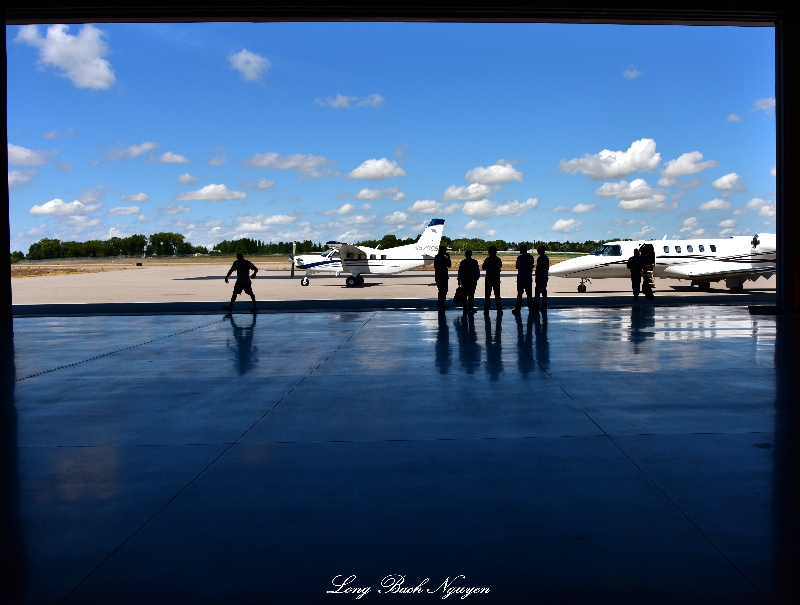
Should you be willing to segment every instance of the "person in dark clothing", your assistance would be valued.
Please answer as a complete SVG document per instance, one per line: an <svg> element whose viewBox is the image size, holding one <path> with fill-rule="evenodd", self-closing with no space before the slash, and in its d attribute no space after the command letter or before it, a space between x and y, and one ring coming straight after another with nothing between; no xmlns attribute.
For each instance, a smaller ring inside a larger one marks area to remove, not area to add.
<svg viewBox="0 0 800 605"><path fill-rule="evenodd" d="M542 298L541 307L542 314L546 314L547 306L547 284L549 276L549 257L545 254L546 250L544 244L537 247L538 257L535 274L535 292L534 309L538 312L540 305L540 294Z"/></svg>
<svg viewBox="0 0 800 605"><path fill-rule="evenodd" d="M474 297L480 275L480 268L477 261L473 259L471 250L465 250L465 259L460 262L458 273L458 279L459 285L463 288L465 296L463 311L465 315L469 313L475 313L474 302Z"/></svg>
<svg viewBox="0 0 800 605"><path fill-rule="evenodd" d="M438 300L437 309L443 309L448 308L446 304L446 296L448 292L449 270L452 264L445 245L441 245L437 254L434 258L435 280L438 291Z"/></svg>
<svg viewBox="0 0 800 605"><path fill-rule="evenodd" d="M484 314L489 315L492 290L494 290L497 314L500 315L503 313L500 291L500 275L502 268L502 260L497 255L497 248L492 244L488 249L489 255L482 264L482 268L485 272L485 299Z"/></svg>
<svg viewBox="0 0 800 605"><path fill-rule="evenodd" d="M225 278L225 283L229 283L228 279L233 272L236 271L237 277L230 303L231 304L223 307L224 310L231 311L234 303L238 295L243 291L251 297L253 305L251 311L256 313L257 309L256 297L253 292L251 282L250 270L253 270L252 279L256 276L258 269L254 264L244 258L243 254L240 251L237 255L237 260L234 261Z"/></svg>
<svg viewBox="0 0 800 605"><path fill-rule="evenodd" d="M640 293L642 273L645 264L643 258L642 258L638 249L634 249L634 255L627 260L627 268L630 269L633 294L635 300L637 300Z"/></svg>
<svg viewBox="0 0 800 605"><path fill-rule="evenodd" d="M516 261L517 277L517 301L513 313L517 314L521 312L522 295L525 291L527 295L527 305L530 310L533 306L533 302L531 293L533 278L534 259L527 251L527 245L520 245L520 253Z"/></svg>

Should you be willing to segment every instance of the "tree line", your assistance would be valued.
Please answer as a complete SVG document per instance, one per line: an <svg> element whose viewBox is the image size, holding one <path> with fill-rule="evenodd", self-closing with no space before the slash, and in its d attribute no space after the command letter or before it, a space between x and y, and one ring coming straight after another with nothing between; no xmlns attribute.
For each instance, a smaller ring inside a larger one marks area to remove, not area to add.
<svg viewBox="0 0 800 605"><path fill-rule="evenodd" d="M231 241L225 240L215 245L211 251L224 254L234 254L240 252L248 254L292 254L292 242L287 242L269 243L258 240L247 238L243 238ZM302 242L296 242L296 252L299 254L325 250L323 244L319 243L314 244L311 240L306 240Z"/></svg>
<svg viewBox="0 0 800 605"><path fill-rule="evenodd" d="M44 238L30 246L27 255L19 251L12 252L12 263L24 259L34 260L71 258L166 256L208 253L206 247L193 245L180 233L160 232L149 235L135 234L125 238L113 237L106 240L89 240L84 242L70 241L62 241L58 239Z"/></svg>

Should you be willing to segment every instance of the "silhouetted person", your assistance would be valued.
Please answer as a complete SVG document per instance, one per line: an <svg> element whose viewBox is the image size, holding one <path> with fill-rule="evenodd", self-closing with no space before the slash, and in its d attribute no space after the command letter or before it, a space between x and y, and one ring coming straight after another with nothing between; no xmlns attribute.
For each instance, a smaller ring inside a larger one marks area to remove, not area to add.
<svg viewBox="0 0 800 605"><path fill-rule="evenodd" d="M546 249L544 245L539 245L537 251L539 255L537 261L535 275L535 292L534 309L538 312L540 308L540 294L542 298L541 307L542 314L546 314L547 308L547 284L549 276L549 258L545 253Z"/></svg>
<svg viewBox="0 0 800 605"><path fill-rule="evenodd" d="M635 300L637 300L640 293L642 273L645 264L643 258L642 258L638 249L634 249L634 255L627 260L627 268L630 269L633 294Z"/></svg>
<svg viewBox="0 0 800 605"><path fill-rule="evenodd" d="M482 264L482 268L485 272L485 299L484 314L489 315L492 290L494 290L497 314L500 315L503 313L500 291L500 276L502 268L502 260L497 255L497 248L492 244L488 249L489 255Z"/></svg>
<svg viewBox="0 0 800 605"><path fill-rule="evenodd" d="M527 251L527 245L521 245L519 254L516 261L517 277L517 301L513 313L518 314L521 310L522 294L526 291L528 309L533 308L533 302L531 293L533 278L534 259Z"/></svg>
<svg viewBox="0 0 800 605"><path fill-rule="evenodd" d="M458 273L458 280L464 291L464 299L463 314L475 313L474 302L474 297L480 275L480 268L476 259L472 259L472 250L465 250L465 259L460 262Z"/></svg>
<svg viewBox="0 0 800 605"><path fill-rule="evenodd" d="M441 245L437 254L434 258L435 280L438 291L438 298L437 309L447 309L446 298L448 292L449 270L452 264L445 245Z"/></svg>
<svg viewBox="0 0 800 605"><path fill-rule="evenodd" d="M243 254L240 251L237 255L237 260L234 261L225 278L225 283L229 283L228 278L236 270L237 278L229 306L222 306L225 311L231 311L234 303L238 295L243 291L251 297L253 305L251 311L257 312L257 305L255 296L252 289L250 271L253 271L252 278L255 277L258 270L254 264L244 258Z"/></svg>

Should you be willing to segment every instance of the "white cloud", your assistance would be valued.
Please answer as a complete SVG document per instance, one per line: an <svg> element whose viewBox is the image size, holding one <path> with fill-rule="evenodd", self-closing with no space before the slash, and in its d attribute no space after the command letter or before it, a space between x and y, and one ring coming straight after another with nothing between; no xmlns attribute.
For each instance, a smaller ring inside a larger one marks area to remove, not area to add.
<svg viewBox="0 0 800 605"><path fill-rule="evenodd" d="M677 201L665 206L666 191L651 188L644 179L635 179L629 183L624 180L614 183L606 183L596 190L596 194L602 197L615 197L620 200L618 207L625 210L641 210L650 211L677 207Z"/></svg>
<svg viewBox="0 0 800 605"><path fill-rule="evenodd" d="M687 190L693 189L700 185L702 181L697 178L682 182L673 177L661 177L657 183L659 187L676 188ZM681 197L686 194L683 192L677 195Z"/></svg>
<svg viewBox="0 0 800 605"><path fill-rule="evenodd" d="M558 165L561 170L570 174L582 173L595 180L624 177L637 171L651 172L657 168L661 160L661 155L656 150L656 143L654 139L645 138L633 142L627 151L613 151L606 149L597 154L586 154L582 157L569 160L561 160Z"/></svg>
<svg viewBox="0 0 800 605"><path fill-rule="evenodd" d="M93 204L100 201L109 188L104 185L100 185L96 187L88 189L78 197L78 201L84 204Z"/></svg>
<svg viewBox="0 0 800 605"><path fill-rule="evenodd" d="M361 189L354 197L359 200L378 200L384 198L391 197L395 201L401 201L405 199L405 195L401 190L400 185L395 187L385 188L374 188L376 189L365 188Z"/></svg>
<svg viewBox="0 0 800 605"><path fill-rule="evenodd" d="M130 159L151 151L155 149L159 146L157 143L148 141L138 145L133 145L126 147L119 147L108 152L108 157L113 161L121 159Z"/></svg>
<svg viewBox="0 0 800 605"><path fill-rule="evenodd" d="M498 204L487 199L467 202L463 205L462 210L463 214L478 219L483 219L493 215L498 207Z"/></svg>
<svg viewBox="0 0 800 605"><path fill-rule="evenodd" d="M601 208L594 204L584 204L580 203L573 207L570 211L572 213L577 214L589 212L594 210L598 210Z"/></svg>
<svg viewBox="0 0 800 605"><path fill-rule="evenodd" d="M31 181L38 173L34 170L28 170L24 172L17 170L8 171L8 188L11 189L21 186Z"/></svg>
<svg viewBox="0 0 800 605"><path fill-rule="evenodd" d="M243 232L255 232L273 230L275 227L288 225L296 221L297 217L293 215L271 215L269 216L261 214L254 217L250 216L243 216L238 218L239 225L236 231Z"/></svg>
<svg viewBox="0 0 800 605"><path fill-rule="evenodd" d="M340 94L336 94L338 95L325 98L317 98L315 102L318 106L329 107L336 109L347 109L355 107L365 107L363 106L377 107L381 106L385 101L385 97L378 94L372 94L362 98L355 96L351 96Z"/></svg>
<svg viewBox="0 0 800 605"><path fill-rule="evenodd" d="M58 129L54 129L43 133L42 137L49 139L66 139L71 137L75 135L76 133L75 129L69 127L65 132L61 133Z"/></svg>
<svg viewBox="0 0 800 605"><path fill-rule="evenodd" d="M639 70L634 66L632 66L629 68L624 70L622 74L624 78L631 79L635 79L643 75L643 72Z"/></svg>
<svg viewBox="0 0 800 605"><path fill-rule="evenodd" d="M247 198L246 193L229 190L225 184L210 184L196 191L187 192L175 195L173 199L177 201L216 201L241 200Z"/></svg>
<svg viewBox="0 0 800 605"><path fill-rule="evenodd" d="M775 177L776 177L777 174L776 169L776 165L772 165L774 166L770 169L770 176Z"/></svg>
<svg viewBox="0 0 800 605"><path fill-rule="evenodd" d="M191 211L191 208L186 206L180 205L171 204L166 206L161 209L168 215L175 215L183 213L187 213Z"/></svg>
<svg viewBox="0 0 800 605"><path fill-rule="evenodd" d="M728 210L731 208L731 204L726 200L717 198L710 201L703 203L699 208L700 211L718 210Z"/></svg>
<svg viewBox="0 0 800 605"><path fill-rule="evenodd" d="M683 221L682 227L680 230L681 233L690 232L696 228L698 224L698 220L694 217L689 217Z"/></svg>
<svg viewBox="0 0 800 605"><path fill-rule="evenodd" d="M387 224L394 225L398 225L405 224L409 222L409 216L405 212L395 211L383 218L383 222Z"/></svg>
<svg viewBox="0 0 800 605"><path fill-rule="evenodd" d="M731 192L736 191L742 192L747 190L744 181L741 176L734 172L723 176L717 179L711 183L711 187L718 190Z"/></svg>
<svg viewBox="0 0 800 605"><path fill-rule="evenodd" d="M367 203L365 203L360 206L360 210L366 212L372 209L372 208L371 204Z"/></svg>
<svg viewBox="0 0 800 605"><path fill-rule="evenodd" d="M230 55L228 58L232 67L240 72L243 79L247 81L258 81L271 65L270 61L266 58L244 49L238 53Z"/></svg>
<svg viewBox="0 0 800 605"><path fill-rule="evenodd" d="M561 212L566 212L570 210L565 206L557 206L552 209L552 212L556 213Z"/></svg>
<svg viewBox="0 0 800 605"><path fill-rule="evenodd" d="M75 164L68 162L59 162L56 166L57 169L66 174L71 170L75 168Z"/></svg>
<svg viewBox="0 0 800 605"><path fill-rule="evenodd" d="M738 221L735 219L725 219L719 223L718 227L725 229L729 229L735 227Z"/></svg>
<svg viewBox="0 0 800 605"><path fill-rule="evenodd" d="M516 200L512 200L498 206L497 207L494 213L497 216L516 215L517 217L521 217L525 211L534 209L538 207L538 199L534 198L529 198L524 202L520 202Z"/></svg>
<svg viewBox="0 0 800 605"><path fill-rule="evenodd" d="M465 231L470 231L483 229L487 229L491 226L487 222L483 221L475 220L473 219L466 224L464 228Z"/></svg>
<svg viewBox="0 0 800 605"><path fill-rule="evenodd" d="M20 29L15 41L25 43L39 49L39 64L52 66L61 70L60 76L70 79L77 88L107 89L114 85L116 79L110 63L103 57L109 52L104 39L106 33L90 24L82 26L77 35L68 34L69 26L61 24L48 26L45 38L40 36L38 25L24 25Z"/></svg>
<svg viewBox="0 0 800 605"><path fill-rule="evenodd" d="M407 212L414 212L429 215L450 215L458 208L458 204L452 204L446 207L439 203L433 200L424 199L415 201L411 206L407 208Z"/></svg>
<svg viewBox="0 0 800 605"><path fill-rule="evenodd" d="M171 151L167 151L157 160L163 163L185 163L189 162L189 159L182 155L175 153Z"/></svg>
<svg viewBox="0 0 800 605"><path fill-rule="evenodd" d="M717 167L719 163L714 160L703 161L703 154L698 151L694 151L683 154L677 158L667 162L661 172L661 176L667 178L672 178L681 176L685 176L697 173L708 168Z"/></svg>
<svg viewBox="0 0 800 605"><path fill-rule="evenodd" d="M573 233L581 230L584 226L582 222L574 219L558 219L551 228L551 231L559 232L567 234Z"/></svg>
<svg viewBox="0 0 800 605"><path fill-rule="evenodd" d="M133 205L131 206L124 206L112 208L107 212L111 215L125 216L139 213L141 209L137 206Z"/></svg>
<svg viewBox="0 0 800 605"><path fill-rule="evenodd" d="M727 117L726 120L730 122L739 122L742 120L742 116L738 114L734 113L730 113Z"/></svg>
<svg viewBox="0 0 800 605"><path fill-rule="evenodd" d="M466 173L465 178L469 182L487 185L498 185L514 181L523 182L523 173L515 169L512 163L500 158L494 165L486 167L476 167Z"/></svg>
<svg viewBox="0 0 800 605"><path fill-rule="evenodd" d="M48 162L52 156L58 152L50 152L42 150L36 151L9 143L7 144L8 154L8 163L14 165L30 167L35 167L40 166Z"/></svg>
<svg viewBox="0 0 800 605"><path fill-rule="evenodd" d="M245 188L255 188L260 190L264 190L272 188L276 185L276 181L264 178L261 178L259 181L255 182L251 180L246 182L241 182L241 186Z"/></svg>
<svg viewBox="0 0 800 605"><path fill-rule="evenodd" d="M644 225L645 221L641 220L631 219L627 220L619 219L613 219L613 223L619 226L632 226L638 224Z"/></svg>
<svg viewBox="0 0 800 605"><path fill-rule="evenodd" d="M210 166L218 166L222 165L226 163L226 155L223 147L216 147L214 151L216 154L214 158L209 159L206 163Z"/></svg>
<svg viewBox="0 0 800 605"><path fill-rule="evenodd" d="M145 202L149 200L149 196L142 192L127 196L124 195L120 197L125 201L138 202Z"/></svg>
<svg viewBox="0 0 800 605"><path fill-rule="evenodd" d="M630 233L631 239L642 239L648 234L657 231L657 227L645 225L641 230L634 232Z"/></svg>
<svg viewBox="0 0 800 605"><path fill-rule="evenodd" d="M732 213L735 215L742 215L748 212L748 210L760 210L765 207L770 207L774 208L776 202L757 198L752 198L748 203L741 207L737 209Z"/></svg>
<svg viewBox="0 0 800 605"><path fill-rule="evenodd" d="M406 172L399 166L395 160L389 160L385 158L379 159L370 159L365 161L358 167L346 175L349 178L355 178L369 180L379 180L396 177L405 176Z"/></svg>
<svg viewBox="0 0 800 605"><path fill-rule="evenodd" d="M56 198L47 202L42 205L34 205L28 212L35 215L46 215L63 216L79 214L99 210L102 204L85 204L77 200L67 203L60 199Z"/></svg>
<svg viewBox="0 0 800 605"><path fill-rule="evenodd" d="M764 98L756 100L753 104L753 111L762 111L769 115L773 113L775 109L776 105L776 100L773 98Z"/></svg>
<svg viewBox="0 0 800 605"><path fill-rule="evenodd" d="M177 181L182 184L192 184L198 181L198 177L192 175L188 173L185 173L178 176Z"/></svg>
<svg viewBox="0 0 800 605"><path fill-rule="evenodd" d="M759 210L758 215L762 217L773 218L773 220L776 216L776 206L775 202L766 202Z"/></svg>
<svg viewBox="0 0 800 605"><path fill-rule="evenodd" d="M329 210L324 212L324 215L347 215L355 213L355 206L350 203L346 203L337 209Z"/></svg>
<svg viewBox="0 0 800 605"><path fill-rule="evenodd" d="M254 167L267 169L290 170L294 170L301 174L301 178L307 178L311 179L318 178L332 174L332 171L321 167L334 163L322 156L315 156L311 154L294 154L287 156L282 156L275 152L269 152L262 154L256 154L251 158L243 162L244 167Z"/></svg>
<svg viewBox="0 0 800 605"><path fill-rule="evenodd" d="M469 201L482 199L490 195L494 189L491 186L479 183L473 183L467 186L460 186L452 185L446 189L442 197L443 201L456 200L460 200Z"/></svg>

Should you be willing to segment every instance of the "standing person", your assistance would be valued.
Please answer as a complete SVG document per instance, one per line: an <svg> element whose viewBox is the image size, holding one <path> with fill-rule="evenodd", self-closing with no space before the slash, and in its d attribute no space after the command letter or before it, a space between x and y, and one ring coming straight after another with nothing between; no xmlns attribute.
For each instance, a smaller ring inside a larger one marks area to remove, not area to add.
<svg viewBox="0 0 800 605"><path fill-rule="evenodd" d="M449 254L447 252L447 246L440 245L438 253L434 258L435 280L438 291L438 300L437 309L447 309L446 300L446 296L448 292L449 270L452 264Z"/></svg>
<svg viewBox="0 0 800 605"><path fill-rule="evenodd" d="M628 259L626 267L630 270L633 294L635 300L637 300L640 292L641 285L642 271L644 267L644 259L642 258L638 249L634 249L634 255Z"/></svg>
<svg viewBox="0 0 800 605"><path fill-rule="evenodd" d="M533 278L534 259L527 251L527 245L520 245L520 253L517 258L516 262L517 276L517 299L515 307L512 313L519 314L521 310L522 295L524 290L527 295L527 304L529 311L533 306L533 302L531 293Z"/></svg>
<svg viewBox="0 0 800 605"><path fill-rule="evenodd" d="M542 298L541 309L543 314L546 314L547 306L547 284L549 276L549 257L545 254L546 250L545 245L539 245L537 251L539 255L537 261L535 275L535 294L534 309L538 312L540 305L540 293Z"/></svg>
<svg viewBox="0 0 800 605"><path fill-rule="evenodd" d="M492 290L494 290L497 314L500 315L503 313L500 291L500 275L502 268L502 260L497 255L497 248L492 244L488 249L489 255L482 264L482 268L485 272L485 299L484 314L489 315Z"/></svg>
<svg viewBox="0 0 800 605"><path fill-rule="evenodd" d="M256 276L258 269L253 263L245 259L240 251L237 255L237 260L234 261L225 278L225 283L229 283L228 279L233 272L236 271L237 277L230 303L231 304L223 307L224 310L231 311L234 303L238 295L243 291L251 297L253 305L251 311L256 313L257 309L256 299L252 289L250 272L248 271L253 270L252 279Z"/></svg>
<svg viewBox="0 0 800 605"><path fill-rule="evenodd" d="M458 273L458 281L464 290L465 298L463 308L464 315L476 312L474 305L474 297L480 275L480 268L477 261L473 259L471 250L465 250L465 259L460 262Z"/></svg>

